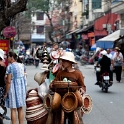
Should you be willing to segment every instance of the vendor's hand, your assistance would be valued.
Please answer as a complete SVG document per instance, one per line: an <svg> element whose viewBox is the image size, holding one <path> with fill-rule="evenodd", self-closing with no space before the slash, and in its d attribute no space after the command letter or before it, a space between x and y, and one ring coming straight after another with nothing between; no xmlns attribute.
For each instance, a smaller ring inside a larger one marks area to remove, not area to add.
<svg viewBox="0 0 124 124"><path fill-rule="evenodd" d="M3 98L6 99L7 95L6 93Z"/></svg>
<svg viewBox="0 0 124 124"><path fill-rule="evenodd" d="M52 84L52 82L49 86L50 89L53 88Z"/></svg>
<svg viewBox="0 0 124 124"><path fill-rule="evenodd" d="M82 87L81 89L80 87L79 91L81 94L82 96L85 92Z"/></svg>

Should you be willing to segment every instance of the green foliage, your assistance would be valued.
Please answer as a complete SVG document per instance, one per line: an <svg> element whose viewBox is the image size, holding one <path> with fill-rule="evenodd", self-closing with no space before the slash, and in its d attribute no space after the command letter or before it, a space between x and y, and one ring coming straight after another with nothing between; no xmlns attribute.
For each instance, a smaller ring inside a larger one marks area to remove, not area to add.
<svg viewBox="0 0 124 124"><path fill-rule="evenodd" d="M49 0L28 0L28 7L29 9L36 8L36 10L39 9L42 11L48 11L49 9L49 3L50 5Z"/></svg>

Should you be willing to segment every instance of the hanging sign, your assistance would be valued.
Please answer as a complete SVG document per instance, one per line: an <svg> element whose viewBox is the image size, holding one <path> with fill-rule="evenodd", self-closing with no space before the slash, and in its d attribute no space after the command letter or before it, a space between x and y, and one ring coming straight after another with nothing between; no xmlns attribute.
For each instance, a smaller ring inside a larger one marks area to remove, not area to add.
<svg viewBox="0 0 124 124"><path fill-rule="evenodd" d="M4 28L2 32L3 34L6 38L10 38L15 37L16 33L16 31L15 27L11 26L7 26L9 27Z"/></svg>
<svg viewBox="0 0 124 124"><path fill-rule="evenodd" d="M4 61L7 67L8 64L7 59L7 55L9 51L9 40L1 40L0 38L0 50L1 48L4 52Z"/></svg>

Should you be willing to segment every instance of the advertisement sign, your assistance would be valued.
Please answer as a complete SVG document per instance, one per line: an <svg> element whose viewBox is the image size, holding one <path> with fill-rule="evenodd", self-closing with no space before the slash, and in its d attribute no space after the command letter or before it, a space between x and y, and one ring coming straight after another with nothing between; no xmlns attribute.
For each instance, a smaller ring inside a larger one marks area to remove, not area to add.
<svg viewBox="0 0 124 124"><path fill-rule="evenodd" d="M8 64L7 59L7 55L9 51L9 40L5 40L1 39L0 42L0 47L4 52L4 61L7 67Z"/></svg>
<svg viewBox="0 0 124 124"><path fill-rule="evenodd" d="M10 38L15 37L16 33L16 31L15 27L11 26L7 26L9 27L4 28L2 34L3 32L3 34L6 38Z"/></svg>
<svg viewBox="0 0 124 124"><path fill-rule="evenodd" d="M88 37L94 37L94 35L95 37L94 32L90 32L92 33L88 33Z"/></svg>

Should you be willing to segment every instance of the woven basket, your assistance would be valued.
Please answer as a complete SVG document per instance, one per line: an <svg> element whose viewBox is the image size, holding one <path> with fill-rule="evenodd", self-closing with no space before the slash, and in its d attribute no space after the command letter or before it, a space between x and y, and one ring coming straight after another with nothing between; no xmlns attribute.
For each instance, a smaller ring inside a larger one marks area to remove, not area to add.
<svg viewBox="0 0 124 124"><path fill-rule="evenodd" d="M91 112L93 103L92 102L92 98L87 94L83 94L82 98L83 102L83 104L81 108L81 111L83 111L83 113L88 114Z"/></svg>
<svg viewBox="0 0 124 124"><path fill-rule="evenodd" d="M62 99L62 104L61 102L63 110L68 113L72 112L73 111L77 108L78 104L78 100L76 96L73 92L69 92L65 94Z"/></svg>
<svg viewBox="0 0 124 124"><path fill-rule="evenodd" d="M44 98L43 103L46 109L50 111L51 109L53 111L59 108L61 104L61 96L57 93L55 91L54 95L47 94Z"/></svg>
<svg viewBox="0 0 124 124"><path fill-rule="evenodd" d="M27 121L27 124L45 124L47 120L48 116L48 114L43 117L34 121Z"/></svg>
<svg viewBox="0 0 124 124"><path fill-rule="evenodd" d="M61 98L60 94L59 94L55 92L53 97L52 104L52 110L55 110L59 108L61 104Z"/></svg>
<svg viewBox="0 0 124 124"><path fill-rule="evenodd" d="M75 82L71 82L67 83L69 82L59 81L54 81L53 83L52 81L52 86L51 90L55 92L61 93L65 93L69 91L72 92L73 91L74 92L79 88L77 86L79 85Z"/></svg>
<svg viewBox="0 0 124 124"><path fill-rule="evenodd" d="M82 96L80 92L78 91L80 90L76 90L75 94L78 100L78 107L81 107L83 104Z"/></svg>

